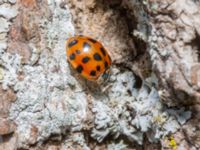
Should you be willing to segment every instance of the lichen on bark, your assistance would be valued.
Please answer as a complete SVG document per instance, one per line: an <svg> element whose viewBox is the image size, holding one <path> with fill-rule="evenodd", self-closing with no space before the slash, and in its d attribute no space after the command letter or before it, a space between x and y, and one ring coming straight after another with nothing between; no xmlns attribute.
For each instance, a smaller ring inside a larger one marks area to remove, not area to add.
<svg viewBox="0 0 200 150"><path fill-rule="evenodd" d="M199 110L200 90L199 48L200 2L191 0L171 0L163 1L151 0L147 1L127 0L115 0L111 1L101 0L49 0L45 1L33 0L0 0L0 122L0 149L62 149L118 149L184 149L199 149ZM99 90L103 87L79 80L71 71L66 59L65 48L66 39L77 34L82 34L97 39L106 47L113 60L110 79L105 92Z"/></svg>

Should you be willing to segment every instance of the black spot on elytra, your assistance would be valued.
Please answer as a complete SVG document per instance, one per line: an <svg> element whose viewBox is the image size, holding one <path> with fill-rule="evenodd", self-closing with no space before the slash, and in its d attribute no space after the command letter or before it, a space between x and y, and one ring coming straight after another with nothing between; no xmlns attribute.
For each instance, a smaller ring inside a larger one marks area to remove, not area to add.
<svg viewBox="0 0 200 150"><path fill-rule="evenodd" d="M68 45L69 48L77 44L79 42L76 40L72 40L74 41L71 41Z"/></svg>
<svg viewBox="0 0 200 150"><path fill-rule="evenodd" d="M85 56L82 60L83 63L86 63L91 59L87 56Z"/></svg>
<svg viewBox="0 0 200 150"><path fill-rule="evenodd" d="M106 69L108 66L108 64L105 60L104 65Z"/></svg>
<svg viewBox="0 0 200 150"><path fill-rule="evenodd" d="M91 48L91 45L89 43L85 42L83 44L83 49L87 49Z"/></svg>
<svg viewBox="0 0 200 150"><path fill-rule="evenodd" d="M106 56L106 51L102 46L100 49L103 55Z"/></svg>
<svg viewBox="0 0 200 150"><path fill-rule="evenodd" d="M93 58L97 61L101 61L102 60L101 56L97 53L96 52L93 56Z"/></svg>
<svg viewBox="0 0 200 150"><path fill-rule="evenodd" d="M92 70L90 73L91 76L96 76L96 71Z"/></svg>
<svg viewBox="0 0 200 150"><path fill-rule="evenodd" d="M83 69L84 68L80 65L78 65L78 67L76 69L78 73L82 73Z"/></svg>
<svg viewBox="0 0 200 150"><path fill-rule="evenodd" d="M97 71L101 71L99 70L101 69L99 65L97 65L96 68Z"/></svg>
<svg viewBox="0 0 200 150"><path fill-rule="evenodd" d="M97 41L91 38L89 38L87 39L93 43L96 43Z"/></svg>
<svg viewBox="0 0 200 150"><path fill-rule="evenodd" d="M69 60L74 60L76 56L73 52L72 54L70 54L69 58L71 59Z"/></svg>
<svg viewBox="0 0 200 150"><path fill-rule="evenodd" d="M80 54L82 52L79 50L74 51L77 53L75 54Z"/></svg>

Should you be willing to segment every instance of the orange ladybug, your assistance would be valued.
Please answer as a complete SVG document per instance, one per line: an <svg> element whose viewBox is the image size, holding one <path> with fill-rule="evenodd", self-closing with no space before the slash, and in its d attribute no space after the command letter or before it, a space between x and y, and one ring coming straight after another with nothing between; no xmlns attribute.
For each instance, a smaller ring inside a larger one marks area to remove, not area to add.
<svg viewBox="0 0 200 150"><path fill-rule="evenodd" d="M83 36L76 36L69 38L67 41L66 49L67 59L68 61L75 70L85 78L89 80L94 80L92 81L98 80L101 76L101 79L106 80L108 79L109 75L109 70L111 63L111 59L108 53L101 43L89 37Z"/></svg>

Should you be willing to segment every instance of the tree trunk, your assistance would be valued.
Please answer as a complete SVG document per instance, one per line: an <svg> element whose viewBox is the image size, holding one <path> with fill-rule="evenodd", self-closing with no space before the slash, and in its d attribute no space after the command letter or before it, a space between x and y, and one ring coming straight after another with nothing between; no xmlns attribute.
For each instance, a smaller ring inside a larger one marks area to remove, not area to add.
<svg viewBox="0 0 200 150"><path fill-rule="evenodd" d="M131 149L142 150L155 150L166 149L181 150L190 149L195 150L200 149L200 127L199 123L200 81L200 0L167 0L163 1L153 0L114 0L110 1L102 0L0 0L0 133L0 150L30 149L35 150L80 150L106 149L127 150ZM68 64L66 56L66 40L75 35L81 35L90 37L102 43L112 58L112 65L110 69L110 78L105 84L99 84L84 79Z"/></svg>

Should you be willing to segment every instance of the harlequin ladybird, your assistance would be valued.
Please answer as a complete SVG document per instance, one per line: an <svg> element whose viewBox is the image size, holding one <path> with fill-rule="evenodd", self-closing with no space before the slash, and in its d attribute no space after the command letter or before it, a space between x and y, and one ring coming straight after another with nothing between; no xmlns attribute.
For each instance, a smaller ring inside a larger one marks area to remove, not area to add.
<svg viewBox="0 0 200 150"><path fill-rule="evenodd" d="M76 36L68 39L67 42L66 49L67 59L71 66L80 74L85 78L89 80L93 80L93 81L97 80L101 77L105 81L108 77L108 71L111 64L111 59L108 53L101 43L89 37L81 36Z"/></svg>

